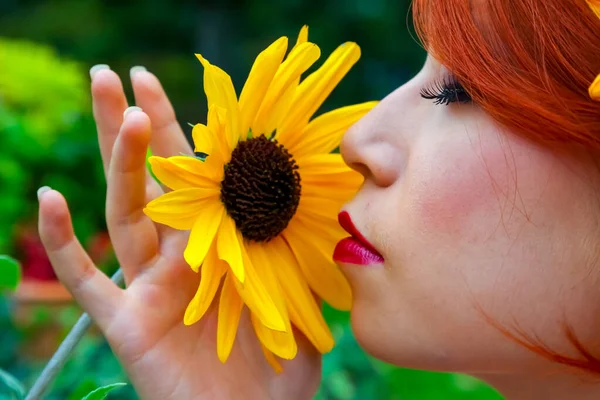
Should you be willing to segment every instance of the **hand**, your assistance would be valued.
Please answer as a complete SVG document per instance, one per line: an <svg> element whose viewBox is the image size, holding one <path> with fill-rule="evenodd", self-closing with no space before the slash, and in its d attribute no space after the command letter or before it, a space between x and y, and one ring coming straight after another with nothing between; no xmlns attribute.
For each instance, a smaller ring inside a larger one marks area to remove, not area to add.
<svg viewBox="0 0 600 400"><path fill-rule="evenodd" d="M107 180L106 218L111 240L125 277L126 289L119 288L95 266L74 235L68 205L60 193L50 190L40 193L39 229L43 243L58 277L82 307L95 321L128 374L139 396L144 399L295 399L312 398L320 382L320 355L299 332L297 336L299 349L297 357L290 361L281 361L284 371L278 376L265 360L247 314L242 316L235 344L228 361L223 365L216 357L216 305L194 326L183 325L183 313L198 287L199 276L190 269L182 257L188 235L154 223L141 211L146 203L162 194L164 189L148 174L145 162L147 147L156 155L166 157L183 153L193 154L175 117L174 111L157 78L145 70L133 72L132 81L136 103L141 109L128 109L120 78L110 69L100 69L94 74L92 82L93 107L98 131L100 148Z"/></svg>

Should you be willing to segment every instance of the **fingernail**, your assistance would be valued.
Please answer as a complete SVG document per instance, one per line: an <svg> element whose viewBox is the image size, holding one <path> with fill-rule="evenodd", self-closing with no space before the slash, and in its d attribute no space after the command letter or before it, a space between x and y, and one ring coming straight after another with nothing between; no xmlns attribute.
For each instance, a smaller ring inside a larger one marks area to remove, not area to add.
<svg viewBox="0 0 600 400"><path fill-rule="evenodd" d="M43 194L51 190L52 189L48 186L43 186L38 189L37 194L38 200L42 200L41 199L43 195Z"/></svg>
<svg viewBox="0 0 600 400"><path fill-rule="evenodd" d="M131 112L136 111L142 111L142 109L140 107L136 106L130 106L132 107L128 107L124 112L123 117L126 118Z"/></svg>
<svg viewBox="0 0 600 400"><path fill-rule="evenodd" d="M98 71L106 69L110 70L110 69L109 65L105 64L98 64L91 67L91 68L89 72L90 74L91 79L93 79L95 75Z"/></svg>
<svg viewBox="0 0 600 400"><path fill-rule="evenodd" d="M134 79L132 78L139 72L147 71L147 69L143 66L135 66L130 69L130 79Z"/></svg>

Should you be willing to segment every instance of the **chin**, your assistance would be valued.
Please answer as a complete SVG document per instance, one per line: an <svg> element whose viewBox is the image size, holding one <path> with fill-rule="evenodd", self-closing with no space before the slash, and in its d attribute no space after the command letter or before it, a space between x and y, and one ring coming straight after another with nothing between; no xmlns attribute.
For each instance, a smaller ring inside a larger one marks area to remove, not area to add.
<svg viewBox="0 0 600 400"><path fill-rule="evenodd" d="M398 329L399 321L393 321L375 310L366 307L362 308L355 303L351 316L352 329L358 343L363 350L370 355L380 360L396 366L413 369L443 372L460 372L455 359L442 349L425 338L428 334L422 335L415 331L408 331L404 329ZM405 326L411 324L407 320Z"/></svg>

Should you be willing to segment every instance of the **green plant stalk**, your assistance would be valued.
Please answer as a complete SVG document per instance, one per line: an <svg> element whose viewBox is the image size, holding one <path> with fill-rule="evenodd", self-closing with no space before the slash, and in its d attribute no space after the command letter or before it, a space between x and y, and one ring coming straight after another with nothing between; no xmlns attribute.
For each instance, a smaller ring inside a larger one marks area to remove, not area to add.
<svg viewBox="0 0 600 400"><path fill-rule="evenodd" d="M76 346L80 341L88 329L92 325L92 321L87 313L83 313L69 333L60 345L42 372L33 385L26 397L25 400L40 400L48 388L62 369L67 360ZM121 286L124 280L122 270L118 269L112 277L111 280L118 285Z"/></svg>

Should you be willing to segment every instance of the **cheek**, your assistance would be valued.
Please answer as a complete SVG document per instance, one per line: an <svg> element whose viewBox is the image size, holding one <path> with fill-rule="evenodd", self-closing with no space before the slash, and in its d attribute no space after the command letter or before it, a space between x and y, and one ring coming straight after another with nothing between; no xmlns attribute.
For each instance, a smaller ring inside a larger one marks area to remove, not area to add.
<svg viewBox="0 0 600 400"><path fill-rule="evenodd" d="M506 154L503 149L491 149L482 154L469 147L463 147L454 151L435 152L435 158L419 161L416 165L420 166L427 165L429 168L417 168L413 171L409 190L413 209L412 213L421 231L446 234L465 239L476 225L483 229L481 218L489 219L501 209L503 202L514 200L510 193L511 171L515 169L507 162Z"/></svg>

